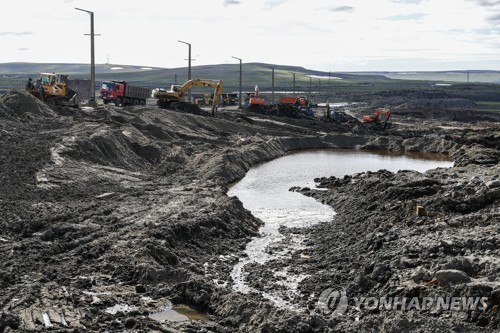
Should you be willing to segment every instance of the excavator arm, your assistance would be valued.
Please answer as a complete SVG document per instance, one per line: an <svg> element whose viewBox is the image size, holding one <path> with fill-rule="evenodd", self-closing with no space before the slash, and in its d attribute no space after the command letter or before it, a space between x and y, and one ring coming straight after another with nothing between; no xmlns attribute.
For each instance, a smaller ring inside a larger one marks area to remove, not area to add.
<svg viewBox="0 0 500 333"><path fill-rule="evenodd" d="M166 107L169 108L176 104L180 102L182 98L188 91L194 87L210 87L215 89L214 94L212 109L212 114L214 114L217 109L220 98L223 88L223 84L221 80L205 80L197 79L195 80L190 80L185 83L181 86L172 86L171 90L167 91L163 89L158 88L153 90L153 97L158 99L157 104L162 107Z"/></svg>
<svg viewBox="0 0 500 333"><path fill-rule="evenodd" d="M185 83L178 89L179 97L181 97L187 92L194 87L210 87L215 89L214 94L212 109L212 114L216 111L218 106L221 94L222 94L223 86L222 80L216 81L218 80L205 80L198 79L194 80L190 80Z"/></svg>
<svg viewBox="0 0 500 333"><path fill-rule="evenodd" d="M223 84L221 79L217 84L215 88L213 103L212 108L212 113L216 111L218 107L221 95L222 95L223 88Z"/></svg>

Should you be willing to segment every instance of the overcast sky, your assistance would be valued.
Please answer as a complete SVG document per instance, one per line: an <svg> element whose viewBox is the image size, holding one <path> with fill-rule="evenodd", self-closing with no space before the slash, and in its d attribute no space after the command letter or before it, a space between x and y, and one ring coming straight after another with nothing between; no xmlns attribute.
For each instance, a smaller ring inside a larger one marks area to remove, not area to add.
<svg viewBox="0 0 500 333"><path fill-rule="evenodd" d="M3 6L0 24L0 62L44 62L87 63L90 57L90 39L83 34L90 32L90 15L73 9L79 7L95 12L95 32L102 35L96 38L96 62L131 65L154 66L171 68L187 66L187 46L178 42L179 38L192 44L193 65L237 63L231 56L241 57L244 61L303 66L307 68L328 71L401 71L467 69L500 69L500 0L186 0L180 1L158 0L53 0L49 1L26 0L9 2L8 6Z"/></svg>

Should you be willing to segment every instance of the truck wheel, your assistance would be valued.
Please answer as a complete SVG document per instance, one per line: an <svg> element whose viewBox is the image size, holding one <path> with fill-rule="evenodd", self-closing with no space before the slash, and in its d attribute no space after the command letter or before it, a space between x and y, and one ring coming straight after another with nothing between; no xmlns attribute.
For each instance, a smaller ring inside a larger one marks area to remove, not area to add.
<svg viewBox="0 0 500 333"><path fill-rule="evenodd" d="M139 101L135 99L133 101L133 105L135 106L139 104Z"/></svg>
<svg viewBox="0 0 500 333"><path fill-rule="evenodd" d="M105 105L109 103L109 101L105 99L103 99L103 102Z"/></svg>
<svg viewBox="0 0 500 333"><path fill-rule="evenodd" d="M122 98L118 98L115 102L115 105L118 106L124 106L124 103Z"/></svg>
<svg viewBox="0 0 500 333"><path fill-rule="evenodd" d="M140 103L140 105L146 105L146 101L145 100L141 100Z"/></svg>

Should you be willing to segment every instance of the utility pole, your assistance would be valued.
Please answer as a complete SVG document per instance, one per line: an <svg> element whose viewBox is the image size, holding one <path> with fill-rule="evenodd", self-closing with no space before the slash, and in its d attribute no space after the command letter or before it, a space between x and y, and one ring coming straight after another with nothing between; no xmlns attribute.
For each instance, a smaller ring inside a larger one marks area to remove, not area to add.
<svg viewBox="0 0 500 333"><path fill-rule="evenodd" d="M318 89L316 97L316 105L318 102L318 97L320 93L321 85L321 79L318 79Z"/></svg>
<svg viewBox="0 0 500 333"><path fill-rule="evenodd" d="M295 98L296 92L296 88L295 73L291 73L293 74L293 95Z"/></svg>
<svg viewBox="0 0 500 333"><path fill-rule="evenodd" d="M239 99L238 97L239 103L239 109L243 108L242 107L242 60L243 59L232 56L233 59L239 60Z"/></svg>
<svg viewBox="0 0 500 333"><path fill-rule="evenodd" d="M469 81L470 73L468 70L467 75L467 83L471 82Z"/></svg>
<svg viewBox="0 0 500 333"><path fill-rule="evenodd" d="M95 61L94 40L94 12L74 7L76 8L74 9L81 11L86 12L90 14L90 22L91 30L90 34L91 38L91 99L89 100L89 104L92 105L96 105L95 96Z"/></svg>
<svg viewBox="0 0 500 333"><path fill-rule="evenodd" d="M176 86L177 82L177 73L175 73L174 76L174 83Z"/></svg>
<svg viewBox="0 0 500 333"><path fill-rule="evenodd" d="M331 71L329 71L329 80L328 84L331 85Z"/></svg>
<svg viewBox="0 0 500 333"><path fill-rule="evenodd" d="M309 100L313 101L312 100L312 95L311 91L312 81L312 77L308 77L310 78L309 87Z"/></svg>
<svg viewBox="0 0 500 333"><path fill-rule="evenodd" d="M271 69L272 71L272 91L271 100L271 104L274 104L274 99L275 83L275 74L274 69L275 71L274 67L270 66L266 66L266 67Z"/></svg>
<svg viewBox="0 0 500 333"><path fill-rule="evenodd" d="M272 71L272 104L274 104L274 99L275 83L275 70L273 66Z"/></svg>
<svg viewBox="0 0 500 333"><path fill-rule="evenodd" d="M177 41L179 42L188 45L188 81L192 80L191 79L191 44L180 40ZM189 90L188 93L188 99L190 103L191 101L191 90Z"/></svg>

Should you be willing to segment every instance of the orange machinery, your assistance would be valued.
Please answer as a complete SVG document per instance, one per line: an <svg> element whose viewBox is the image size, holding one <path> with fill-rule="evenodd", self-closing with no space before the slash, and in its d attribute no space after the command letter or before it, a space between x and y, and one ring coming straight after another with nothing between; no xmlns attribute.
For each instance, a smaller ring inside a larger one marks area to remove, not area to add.
<svg viewBox="0 0 500 333"><path fill-rule="evenodd" d="M257 85L255 87L255 93L250 95L249 102L250 105L264 105L265 103L264 99L259 96L259 89Z"/></svg>
<svg viewBox="0 0 500 333"><path fill-rule="evenodd" d="M381 124L382 125L386 125L389 121L391 115L391 111L390 108L378 108L380 109L376 109L373 115L367 115L363 116L362 120L365 122Z"/></svg>

